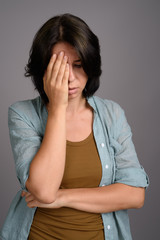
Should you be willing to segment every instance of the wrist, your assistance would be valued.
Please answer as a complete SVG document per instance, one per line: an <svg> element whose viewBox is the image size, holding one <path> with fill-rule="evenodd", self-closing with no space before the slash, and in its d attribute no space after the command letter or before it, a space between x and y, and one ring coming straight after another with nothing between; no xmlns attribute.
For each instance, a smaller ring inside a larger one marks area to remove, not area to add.
<svg viewBox="0 0 160 240"><path fill-rule="evenodd" d="M48 116L54 116L63 114L67 114L66 113L67 106L64 105L60 106L53 106L47 105Z"/></svg>
<svg viewBox="0 0 160 240"><path fill-rule="evenodd" d="M57 198L60 203L61 207L68 207L68 200L69 202L68 198L67 189L59 189L57 193Z"/></svg>

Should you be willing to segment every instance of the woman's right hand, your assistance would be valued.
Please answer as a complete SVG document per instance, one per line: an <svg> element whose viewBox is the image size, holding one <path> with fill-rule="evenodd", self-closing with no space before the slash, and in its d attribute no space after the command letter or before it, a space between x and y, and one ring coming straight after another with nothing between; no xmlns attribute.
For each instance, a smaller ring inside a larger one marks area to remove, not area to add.
<svg viewBox="0 0 160 240"><path fill-rule="evenodd" d="M64 52L60 52L58 55L54 54L51 58L43 78L44 88L44 90L49 100L48 110L51 111L60 107L67 107L68 103L68 89L69 69L69 65L67 62L68 58L64 54Z"/></svg>

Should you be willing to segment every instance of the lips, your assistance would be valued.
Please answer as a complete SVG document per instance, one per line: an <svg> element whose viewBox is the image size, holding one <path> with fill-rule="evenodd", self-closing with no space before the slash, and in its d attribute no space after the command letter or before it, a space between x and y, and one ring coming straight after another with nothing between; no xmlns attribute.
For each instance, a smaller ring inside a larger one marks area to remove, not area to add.
<svg viewBox="0 0 160 240"><path fill-rule="evenodd" d="M69 90L69 94L73 94L76 93L78 88L74 87L73 88L69 88L68 92Z"/></svg>
<svg viewBox="0 0 160 240"><path fill-rule="evenodd" d="M69 90L77 89L75 88L77 87L72 87L71 89L69 86Z"/></svg>

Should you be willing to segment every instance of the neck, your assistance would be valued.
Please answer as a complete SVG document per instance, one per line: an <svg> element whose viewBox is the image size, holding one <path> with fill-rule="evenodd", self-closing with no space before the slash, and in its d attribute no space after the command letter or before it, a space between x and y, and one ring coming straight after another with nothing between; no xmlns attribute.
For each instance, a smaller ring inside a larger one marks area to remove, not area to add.
<svg viewBox="0 0 160 240"><path fill-rule="evenodd" d="M74 100L76 99L71 99L68 101L67 112L69 114L75 114L79 112L85 108L86 106L86 99L84 98L82 98L77 101Z"/></svg>

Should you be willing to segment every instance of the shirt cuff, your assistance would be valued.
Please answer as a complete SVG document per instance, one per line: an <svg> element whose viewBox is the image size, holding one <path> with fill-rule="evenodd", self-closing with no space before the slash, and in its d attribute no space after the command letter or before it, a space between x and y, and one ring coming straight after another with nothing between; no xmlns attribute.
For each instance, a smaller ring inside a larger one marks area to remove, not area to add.
<svg viewBox="0 0 160 240"><path fill-rule="evenodd" d="M139 187L143 187L147 188L149 185L149 179L143 168L143 167L139 168L133 168L117 169L116 172L115 183L121 183L132 186Z"/></svg>

